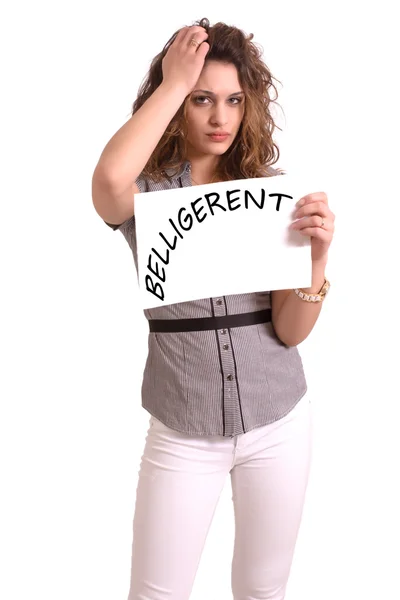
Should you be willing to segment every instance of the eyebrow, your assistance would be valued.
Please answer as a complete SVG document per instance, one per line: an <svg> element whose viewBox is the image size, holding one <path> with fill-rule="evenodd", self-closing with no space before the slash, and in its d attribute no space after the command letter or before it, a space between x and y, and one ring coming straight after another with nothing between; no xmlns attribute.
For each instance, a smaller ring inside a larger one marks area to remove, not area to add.
<svg viewBox="0 0 400 600"><path fill-rule="evenodd" d="M214 97L216 96L216 94L208 90L200 89L196 89L198 90L194 90L192 93L202 92ZM244 91L239 91L229 95L228 97L236 95L243 95L244 93Z"/></svg>

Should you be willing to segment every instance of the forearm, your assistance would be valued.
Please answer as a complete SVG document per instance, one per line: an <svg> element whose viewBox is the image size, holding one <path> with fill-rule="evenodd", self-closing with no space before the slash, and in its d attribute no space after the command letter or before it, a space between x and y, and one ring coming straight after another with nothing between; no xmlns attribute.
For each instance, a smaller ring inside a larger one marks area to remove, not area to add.
<svg viewBox="0 0 400 600"><path fill-rule="evenodd" d="M112 137L105 147L96 166L97 171L114 186L123 191L136 180L145 166L170 122L183 102L187 94L187 90L182 86L174 86L162 83L139 109Z"/></svg>
<svg viewBox="0 0 400 600"><path fill-rule="evenodd" d="M317 320L321 310L323 302L307 302L298 297L292 290L283 303L276 320L274 327L276 333L283 343L289 346L296 346L306 339L312 330ZM308 288L302 288L305 292L310 294L317 293L321 288L324 282L325 276L326 261L313 264L312 273L312 285Z"/></svg>

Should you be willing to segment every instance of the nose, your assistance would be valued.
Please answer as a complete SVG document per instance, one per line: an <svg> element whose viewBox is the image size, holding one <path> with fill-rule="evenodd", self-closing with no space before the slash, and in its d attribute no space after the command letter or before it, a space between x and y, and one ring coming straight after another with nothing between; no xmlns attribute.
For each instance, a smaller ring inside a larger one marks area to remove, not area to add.
<svg viewBox="0 0 400 600"><path fill-rule="evenodd" d="M222 102L214 104L214 109L211 115L210 119L212 124L220 127L227 124L228 120L228 111L227 113L228 107Z"/></svg>

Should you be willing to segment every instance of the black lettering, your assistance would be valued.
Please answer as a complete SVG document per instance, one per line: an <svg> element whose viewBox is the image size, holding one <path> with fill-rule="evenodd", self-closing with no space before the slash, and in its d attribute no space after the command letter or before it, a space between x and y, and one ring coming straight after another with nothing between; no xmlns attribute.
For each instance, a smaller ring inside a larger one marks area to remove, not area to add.
<svg viewBox="0 0 400 600"><path fill-rule="evenodd" d="M264 207L265 197L265 190L263 189L261 189L262 194L261 201L261 205L258 204L252 194L247 190L245 190L245 204L246 210L248 207L248 197L249 195L258 208L262 209Z"/></svg>
<svg viewBox="0 0 400 600"><path fill-rule="evenodd" d="M240 208L240 205L233 208L232 209L231 204L235 201L240 199L237 197L232 199L231 200L230 195L240 191L240 189L236 189L238 190L231 190L227 191L227 198L229 209L230 210L232 211L238 209L236 208Z"/></svg>
<svg viewBox="0 0 400 600"><path fill-rule="evenodd" d="M157 251L153 248L151 248L151 249L165 265L169 264L169 251L167 248L166 253L166 259L163 259Z"/></svg>
<svg viewBox="0 0 400 600"><path fill-rule="evenodd" d="M172 247L171 245L165 237L160 231L159 233L160 237L162 238L170 249L173 250L176 248L177 237L175 235L174 240Z"/></svg>
<svg viewBox="0 0 400 600"><path fill-rule="evenodd" d="M147 290L161 300L164 300L164 294L163 289L159 283L154 284L151 277L147 274L145 280ZM159 288L161 292L161 296L156 293L157 288ZM147 282L151 282L152 289L149 288L149 283Z"/></svg>
<svg viewBox="0 0 400 600"><path fill-rule="evenodd" d="M204 208L202 205L197 211L195 207L195 205L203 198L200 198L191 203L191 205L195 215L199 223L201 223L206 218L207 214L206 213L202 219L199 218L200 211L204 209Z"/></svg>
<svg viewBox="0 0 400 600"><path fill-rule="evenodd" d="M278 198L276 206L276 211L279 211L281 200L282 197L293 199L293 197L285 194L275 193L271 193L273 194L269 194L269 197L273 197L278 196Z"/></svg>
<svg viewBox="0 0 400 600"><path fill-rule="evenodd" d="M227 209L217 203L220 198L219 194L211 192L212 193L205 194L205 197L206 199L212 215L214 216L214 213L212 208L213 206L217 206L223 210L225 212L226 210ZM216 199L212 202L210 204L210 197L212 196L216 196Z"/></svg>
<svg viewBox="0 0 400 600"><path fill-rule="evenodd" d="M177 233L180 237L182 240L183 238L183 237L181 233L180 233L176 227L174 221L173 223L172 219L169 219L169 221Z"/></svg>
<svg viewBox="0 0 400 600"><path fill-rule="evenodd" d="M151 257L152 259L151 253L148 258L148 261L147 268L162 281L165 282L166 280L165 276L165 272L164 268L161 267L161 269L163 274L164 275L160 276L158 263L156 261L156 270L154 271L151 265Z"/></svg>
<svg viewBox="0 0 400 600"><path fill-rule="evenodd" d="M179 211L178 216L178 221L181 228L186 231L190 230L193 224L193 217L188 213L182 221L181 217L181 213L187 210L185 207L181 207ZM186 226L184 226L183 222L186 225L187 220L190 224Z"/></svg>

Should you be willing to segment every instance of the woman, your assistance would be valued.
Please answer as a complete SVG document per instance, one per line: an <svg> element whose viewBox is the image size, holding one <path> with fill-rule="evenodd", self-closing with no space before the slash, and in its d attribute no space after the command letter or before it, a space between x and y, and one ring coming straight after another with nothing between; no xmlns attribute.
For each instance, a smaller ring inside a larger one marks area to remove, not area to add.
<svg viewBox="0 0 400 600"><path fill-rule="evenodd" d="M144 312L150 326L148 355L142 382L142 406L152 415L139 475L134 521L131 584L128 600L188 600L211 521L228 473L231 477L235 520L235 542L232 566L232 588L234 600L254 598L280 600L284 598L304 503L311 458L311 409L302 364L296 345L306 338L317 320L328 284L324 276L334 219L325 194L319 191L306 196L295 217L293 228L312 239L312 286L305 290L281 290L216 297L158 307ZM280 154L271 137L275 126L270 112L272 77L251 37L236 28L219 23L211 27L205 18L197 25L178 30L155 59L134 103L131 119L108 141L93 175L93 201L97 212L108 225L122 232L129 244L137 267L133 194L228 180L272 176L280 172L272 168ZM221 248L225 233L221 231Z"/></svg>

